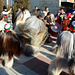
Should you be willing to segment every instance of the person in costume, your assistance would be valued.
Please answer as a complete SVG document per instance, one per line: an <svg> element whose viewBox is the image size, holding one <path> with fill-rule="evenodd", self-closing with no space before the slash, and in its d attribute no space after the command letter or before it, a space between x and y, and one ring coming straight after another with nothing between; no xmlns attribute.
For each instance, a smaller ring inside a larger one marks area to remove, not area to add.
<svg viewBox="0 0 75 75"><path fill-rule="evenodd" d="M4 19L7 23L8 19L8 15L11 11L12 9L11 7L9 11L7 11L7 7L5 6L3 6L3 9L2 14L4 15Z"/></svg>
<svg viewBox="0 0 75 75"><path fill-rule="evenodd" d="M4 21L4 15L2 14L0 14L0 31L10 31L11 25L8 23Z"/></svg>
<svg viewBox="0 0 75 75"><path fill-rule="evenodd" d="M58 14L59 20L59 24L63 23L61 22L65 20L65 16L67 16L64 10L65 9L61 9L59 13Z"/></svg>
<svg viewBox="0 0 75 75"><path fill-rule="evenodd" d="M75 14L71 21L69 25L70 30L73 34L75 31Z"/></svg>

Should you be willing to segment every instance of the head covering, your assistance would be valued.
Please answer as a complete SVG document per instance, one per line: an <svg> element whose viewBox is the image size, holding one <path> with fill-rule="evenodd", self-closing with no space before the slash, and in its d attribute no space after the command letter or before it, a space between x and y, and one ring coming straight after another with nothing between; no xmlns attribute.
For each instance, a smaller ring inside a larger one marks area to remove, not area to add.
<svg viewBox="0 0 75 75"><path fill-rule="evenodd" d="M3 6L3 10L6 9L8 8L5 6Z"/></svg>
<svg viewBox="0 0 75 75"><path fill-rule="evenodd" d="M39 13L39 16L43 18L44 18L45 14L44 16L44 13Z"/></svg>
<svg viewBox="0 0 75 75"><path fill-rule="evenodd" d="M71 30L74 31L75 31L75 21L72 21L70 27Z"/></svg>
<svg viewBox="0 0 75 75"><path fill-rule="evenodd" d="M23 7L22 10L23 11L27 9L27 7Z"/></svg>
<svg viewBox="0 0 75 75"><path fill-rule="evenodd" d="M75 11L73 11L73 15L75 16Z"/></svg>
<svg viewBox="0 0 75 75"><path fill-rule="evenodd" d="M8 23L4 25L5 32L6 31L10 31L11 25Z"/></svg>
<svg viewBox="0 0 75 75"><path fill-rule="evenodd" d="M71 13L69 13L68 16L68 18L71 18Z"/></svg>

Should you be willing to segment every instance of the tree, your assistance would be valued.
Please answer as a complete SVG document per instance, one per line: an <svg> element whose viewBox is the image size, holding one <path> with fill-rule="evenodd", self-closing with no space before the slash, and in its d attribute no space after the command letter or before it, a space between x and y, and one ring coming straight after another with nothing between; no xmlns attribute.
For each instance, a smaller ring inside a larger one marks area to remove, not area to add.
<svg viewBox="0 0 75 75"><path fill-rule="evenodd" d="M30 9L30 0L15 0L14 3L13 7L15 10L15 6L17 8L27 7L29 11Z"/></svg>
<svg viewBox="0 0 75 75"><path fill-rule="evenodd" d="M10 9L10 5L6 5L7 9L9 10Z"/></svg>
<svg viewBox="0 0 75 75"><path fill-rule="evenodd" d="M0 12L2 12L4 4L4 1L2 0L0 0Z"/></svg>

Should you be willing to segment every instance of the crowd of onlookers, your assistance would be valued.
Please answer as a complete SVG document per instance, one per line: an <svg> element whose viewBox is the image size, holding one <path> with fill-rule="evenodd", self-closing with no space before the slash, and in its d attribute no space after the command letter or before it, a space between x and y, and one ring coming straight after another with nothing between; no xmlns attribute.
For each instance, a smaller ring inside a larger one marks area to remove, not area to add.
<svg viewBox="0 0 75 75"><path fill-rule="evenodd" d="M64 10L64 9L61 8L55 16L54 14L50 12L48 7L44 7L46 8L44 10L40 10L36 5L35 8L30 12L28 11L26 7L21 8L23 9L19 8L15 11L13 11L12 16L12 23L16 22L15 21L15 18L19 13L21 10L25 13L24 14L25 18L27 18L33 15L34 15L45 23L49 30L49 27L53 24L55 24L55 22L59 23L61 25L62 22L67 19L72 20L72 19L74 16L75 12L66 14ZM8 14L11 13L12 9L11 7L9 11L7 11L7 7L5 6L3 6L3 10L0 16L0 22L4 21L4 24L2 24L6 27L8 25L4 25L7 24L8 20ZM0 27L0 31L2 27L3 30L2 26L0 26ZM14 12L15 12L15 13L14 14ZM9 28L8 27L8 29L9 29Z"/></svg>
<svg viewBox="0 0 75 75"><path fill-rule="evenodd" d="M43 12L38 14L38 10L39 11L41 10L37 8L39 7L35 6L35 8L31 13L32 15L36 15L39 19L43 20L48 28L51 27L49 26L56 23L54 22L56 22L61 25L63 21L68 20L70 20L71 21L75 14L75 12L70 13L66 13L63 8L59 9L58 13L55 15L51 12L50 12L48 7L45 7L44 11L40 11Z"/></svg>

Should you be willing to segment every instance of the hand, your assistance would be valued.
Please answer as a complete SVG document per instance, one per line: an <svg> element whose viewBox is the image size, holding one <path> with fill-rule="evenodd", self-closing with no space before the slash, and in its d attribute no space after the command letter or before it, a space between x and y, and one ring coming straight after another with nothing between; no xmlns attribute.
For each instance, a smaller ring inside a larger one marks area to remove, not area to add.
<svg viewBox="0 0 75 75"><path fill-rule="evenodd" d="M10 12L12 9L13 8L10 8Z"/></svg>
<svg viewBox="0 0 75 75"><path fill-rule="evenodd" d="M60 13L57 14L60 15Z"/></svg>
<svg viewBox="0 0 75 75"><path fill-rule="evenodd" d="M50 25L52 25L51 21L49 24Z"/></svg>

